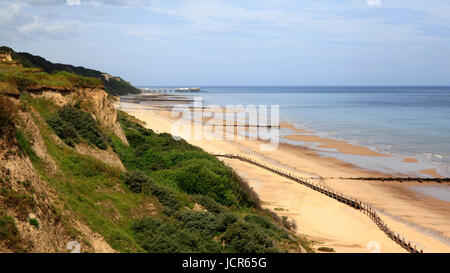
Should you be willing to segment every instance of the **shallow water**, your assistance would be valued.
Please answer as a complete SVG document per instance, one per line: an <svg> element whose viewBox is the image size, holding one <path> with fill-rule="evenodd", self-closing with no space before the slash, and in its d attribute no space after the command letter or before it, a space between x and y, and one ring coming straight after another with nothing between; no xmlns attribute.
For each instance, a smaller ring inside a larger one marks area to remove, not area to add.
<svg viewBox="0 0 450 273"><path fill-rule="evenodd" d="M425 165L429 168L435 168L443 175L450 176L450 87L211 87L205 86L200 88L208 92L194 94L202 97L204 101L204 106L212 104L219 105L272 105L276 104L280 106L280 120L292 123L301 128L313 130L322 136L346 140L352 143L371 147L376 150L393 155L418 158L421 164L417 164L417 169ZM395 166L392 171L398 171ZM402 164L409 168L408 164ZM410 164L412 169L414 164Z"/></svg>
<svg viewBox="0 0 450 273"><path fill-rule="evenodd" d="M450 185L434 185L432 186L414 186L410 187L410 189L416 192L430 196L443 201L450 202Z"/></svg>

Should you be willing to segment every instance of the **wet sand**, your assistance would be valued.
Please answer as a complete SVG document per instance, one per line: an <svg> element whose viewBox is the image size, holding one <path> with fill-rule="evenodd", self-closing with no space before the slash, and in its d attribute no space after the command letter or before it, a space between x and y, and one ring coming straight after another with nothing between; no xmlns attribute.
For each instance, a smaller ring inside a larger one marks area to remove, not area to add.
<svg viewBox="0 0 450 273"><path fill-rule="evenodd" d="M420 162L416 159L412 158L405 158L401 161L403 162L410 163L417 163Z"/></svg>
<svg viewBox="0 0 450 273"><path fill-rule="evenodd" d="M312 177L336 190L370 204L382 213L382 218L395 231L424 248L425 252L450 252L450 216L450 203L435 199L423 194L408 190L405 183L392 182L358 181L339 179L341 177L389 177L390 175L375 171L365 170L344 161L330 157L325 157L313 149L285 144L281 144L275 151L265 152L260 149L262 141L238 140L222 140L212 139L208 141L204 139L187 141L211 153L240 153L249 155L304 177ZM334 200L293 182L259 168L238 161L224 160L254 188L264 203L264 207L272 209L283 208L278 213L296 220L299 234L304 234L320 243L316 247L325 246L332 247L339 252L370 252L366 247L369 242L375 241L381 244L381 252L401 252L405 251L392 241L366 216L357 211L345 206ZM159 133L164 132L171 133L172 125L175 121L168 110L153 110L148 106L123 102L119 104L121 109L146 122L146 126ZM365 147L356 148L349 144L340 141L334 142L322 140L324 145L341 145L342 152L363 154L369 156L386 157ZM281 124L282 128L287 128L300 133L307 133L288 124Z"/></svg>

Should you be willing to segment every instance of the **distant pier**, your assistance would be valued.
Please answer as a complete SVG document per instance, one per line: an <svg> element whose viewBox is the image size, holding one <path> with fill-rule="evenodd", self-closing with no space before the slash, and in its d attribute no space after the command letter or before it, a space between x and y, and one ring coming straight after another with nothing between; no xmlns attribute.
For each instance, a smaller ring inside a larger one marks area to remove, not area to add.
<svg viewBox="0 0 450 273"><path fill-rule="evenodd" d="M200 87L182 87L178 88L143 88L141 89L143 92L147 92L166 93L183 92L187 93L186 92L190 93L191 92L199 92L201 91Z"/></svg>

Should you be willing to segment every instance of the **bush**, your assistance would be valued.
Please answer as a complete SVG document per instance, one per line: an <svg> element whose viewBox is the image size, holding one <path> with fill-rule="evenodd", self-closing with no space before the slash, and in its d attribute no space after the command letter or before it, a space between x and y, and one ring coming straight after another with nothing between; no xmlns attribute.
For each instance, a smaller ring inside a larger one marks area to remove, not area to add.
<svg viewBox="0 0 450 273"><path fill-rule="evenodd" d="M142 192L142 189L145 184L151 183L150 179L144 174L140 171L138 170L137 170L125 173L124 178L125 183L130 189L132 191L135 193L138 193Z"/></svg>
<svg viewBox="0 0 450 273"><path fill-rule="evenodd" d="M132 229L137 240L144 250L150 253L217 253L221 251L220 245L210 236L205 236L182 227L177 221L166 218L147 217L139 220L133 224Z"/></svg>
<svg viewBox="0 0 450 273"><path fill-rule="evenodd" d="M179 209L179 204L176 198L172 192L165 188L156 184L146 175L138 170L127 172L124 176L125 183L130 189L130 190L136 193L145 192L157 197L160 202L167 210L168 214L170 214L174 211Z"/></svg>
<svg viewBox="0 0 450 273"><path fill-rule="evenodd" d="M229 225L234 223L237 222L238 218L236 215L230 212L226 212L226 213L219 214L217 217L219 225L218 229L221 233L222 232L226 231Z"/></svg>
<svg viewBox="0 0 450 273"><path fill-rule="evenodd" d="M126 168L131 169L138 169L146 173L160 171L161 176L167 179L168 183L177 185L180 190L189 194L195 194L207 196L219 203L226 206L244 206L259 207L259 201L255 193L228 167L224 165L221 161L198 148L189 144L185 140L175 141L170 134L157 134L151 130L145 128L133 120L133 118L124 113L119 111L118 118L127 137L130 147L126 148L116 143L115 148Z"/></svg>
<svg viewBox="0 0 450 273"><path fill-rule="evenodd" d="M169 190L152 182L153 183L146 184L146 190L150 192L152 195L157 197L159 201L167 210L166 211L166 215L168 211L171 215L171 211L175 211L179 209L180 206L174 194Z"/></svg>
<svg viewBox="0 0 450 273"><path fill-rule="evenodd" d="M246 215L244 218L245 221L256 226L258 226L264 229L265 233L278 240L287 239L289 239L289 235L279 226L272 222L272 219L269 218L265 216L257 215Z"/></svg>
<svg viewBox="0 0 450 273"><path fill-rule="evenodd" d="M78 135L75 129L71 124L66 122L58 115L52 115L46 120L49 125L60 138L68 145L72 147L73 147L80 142Z"/></svg>
<svg viewBox="0 0 450 273"><path fill-rule="evenodd" d="M208 212L188 211L184 211L179 213L175 216L177 220L179 220L182 225L186 228L194 232L204 233L210 235L216 234L219 229L219 224L217 220L213 215Z"/></svg>
<svg viewBox="0 0 450 273"><path fill-rule="evenodd" d="M105 136L101 132L91 114L75 107L69 106L65 106L56 113L47 118L47 122L61 139L67 144L72 147L80 142L80 138L84 139L88 143L101 149L107 149L107 141Z"/></svg>
<svg viewBox="0 0 450 273"><path fill-rule="evenodd" d="M57 114L66 122L71 124L75 129L78 134L89 143L96 146L101 149L106 149L105 136L101 133L96 124L96 123L90 113L89 113L77 108L69 106L64 106Z"/></svg>
<svg viewBox="0 0 450 273"><path fill-rule="evenodd" d="M270 238L266 235L262 229L250 224L242 222L237 222L229 226L223 238L227 245L227 251L234 253L269 253L280 252L273 244Z"/></svg>
<svg viewBox="0 0 450 273"><path fill-rule="evenodd" d="M212 213L219 214L225 212L225 208L220 204L218 203L213 199L207 196L201 195L196 195L194 198L194 202L198 203L204 207L207 210Z"/></svg>
<svg viewBox="0 0 450 273"><path fill-rule="evenodd" d="M29 220L29 224L33 226L38 229L39 227L39 223L37 219L35 218L30 218Z"/></svg>
<svg viewBox="0 0 450 273"><path fill-rule="evenodd" d="M238 202L232 191L236 187L226 175L227 170L216 165L206 160L191 160L182 168L177 172L175 179L180 188L189 194L198 194L208 196L220 203L226 206L237 205Z"/></svg>

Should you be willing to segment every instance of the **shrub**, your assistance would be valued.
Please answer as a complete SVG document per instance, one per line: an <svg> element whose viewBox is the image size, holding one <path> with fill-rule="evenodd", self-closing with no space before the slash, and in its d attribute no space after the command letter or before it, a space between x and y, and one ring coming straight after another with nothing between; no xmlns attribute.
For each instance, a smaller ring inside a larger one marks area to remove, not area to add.
<svg viewBox="0 0 450 273"><path fill-rule="evenodd" d="M196 195L194 198L194 202L198 203L204 207L207 210L212 213L219 214L225 212L225 208L220 204L218 203L213 199L207 196L201 195Z"/></svg>
<svg viewBox="0 0 450 273"><path fill-rule="evenodd" d="M156 184L146 175L138 170L127 172L124 176L125 184L135 193L145 192L157 197L160 202L167 209L168 215L179 208L179 204L176 198L172 192L165 188Z"/></svg>
<svg viewBox="0 0 450 273"><path fill-rule="evenodd" d="M38 229L39 227L39 223L37 219L35 218L30 218L29 220L29 224L33 226Z"/></svg>
<svg viewBox="0 0 450 273"><path fill-rule="evenodd" d="M176 175L175 179L179 187L186 192L190 194L198 194L208 196L220 203L226 206L237 205L237 200L233 193L233 188L236 186L228 179L224 173L227 170L214 165L206 160L192 160L187 163L185 167L181 168Z"/></svg>
<svg viewBox="0 0 450 273"><path fill-rule="evenodd" d="M262 229L248 223L242 222L237 222L229 226L223 238L227 245L228 252L237 253L267 253L280 252L273 244L270 238L264 233Z"/></svg>
<svg viewBox="0 0 450 273"><path fill-rule="evenodd" d="M175 211L179 209L179 204L174 194L169 190L152 182L153 183L150 183L146 184L146 190L148 190L152 195L157 197L159 201L167 210L166 209L166 214L171 214L171 211Z"/></svg>
<svg viewBox="0 0 450 273"><path fill-rule="evenodd" d="M75 129L79 135L89 143L96 146L101 149L106 149L105 136L101 133L96 124L96 123L90 113L89 113L77 108L69 106L64 106L57 114L66 122L71 124Z"/></svg>
<svg viewBox="0 0 450 273"><path fill-rule="evenodd" d="M219 224L216 218L211 214L207 212L189 211L184 211L177 214L176 217L184 227L194 232L205 233L211 235L216 234L219 228Z"/></svg>
<svg viewBox="0 0 450 273"><path fill-rule="evenodd" d="M234 171L233 173L234 179L238 181L240 187L241 193L240 195L241 199L241 203L254 208L261 209L261 202L256 192L249 186L247 182L238 177L238 176Z"/></svg>
<svg viewBox="0 0 450 273"><path fill-rule="evenodd" d="M258 226L264 229L265 233L278 240L287 239L289 239L289 235L282 229L282 227L276 224L269 218L265 216L257 215L252 215L254 214L250 215L246 215L244 218L245 221L256 226Z"/></svg>
<svg viewBox="0 0 450 273"><path fill-rule="evenodd" d="M130 189L132 191L135 193L139 193L142 192L143 185L151 182L149 178L139 170L135 170L130 172L125 173L124 178L125 183Z"/></svg>
<svg viewBox="0 0 450 273"><path fill-rule="evenodd" d="M75 107L69 106L65 106L56 113L47 118L47 122L61 139L67 144L72 147L80 142L80 138L84 139L88 143L101 149L107 149L107 139L99 129L91 114Z"/></svg>
<svg viewBox="0 0 450 273"><path fill-rule="evenodd" d="M282 223L283 225L286 229L295 231L297 227L296 224L297 223L293 220L294 219L290 220L289 221L287 216L283 216L282 219Z"/></svg>
<svg viewBox="0 0 450 273"><path fill-rule="evenodd" d="M210 236L205 236L182 227L177 221L167 218L148 217L138 220L133 224L132 229L139 244L149 253L216 253L221 251L220 245Z"/></svg>
<svg viewBox="0 0 450 273"><path fill-rule="evenodd" d="M56 114L51 116L46 120L49 125L60 138L68 145L72 147L73 147L80 142L78 135L75 129L71 124L67 123L63 120L62 120L60 116Z"/></svg>
<svg viewBox="0 0 450 273"><path fill-rule="evenodd" d="M237 222L238 218L236 215L230 212L226 212L226 213L219 214L217 217L219 225L218 230L221 232L226 231L229 225L234 223Z"/></svg>

